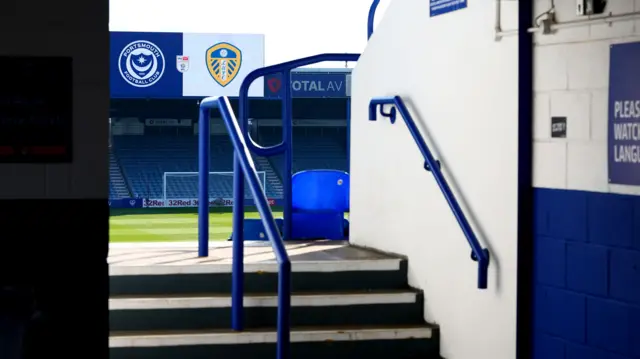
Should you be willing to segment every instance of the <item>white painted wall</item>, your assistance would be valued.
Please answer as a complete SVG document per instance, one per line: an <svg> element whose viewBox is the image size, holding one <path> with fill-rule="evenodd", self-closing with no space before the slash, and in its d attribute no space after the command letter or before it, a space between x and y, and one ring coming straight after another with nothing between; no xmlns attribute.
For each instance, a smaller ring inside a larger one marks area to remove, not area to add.
<svg viewBox="0 0 640 359"><path fill-rule="evenodd" d="M425 291L426 320L441 325L441 355L448 359L514 359L516 346L517 198L517 37L508 37L499 42L494 41L495 6L493 1L471 1L467 9L433 18L429 18L429 2L422 0L402 0L391 3L354 71L352 97L351 178L351 239L353 243L409 256L409 283ZM388 121L368 122L368 101L375 96L400 95L405 98L415 119L443 167L446 177L455 189L456 195L466 203L465 209L481 238L492 254L489 290L476 289L477 265L469 259L470 249L431 174L423 170L423 160L403 122L391 126ZM503 27L512 29L517 23L517 1L503 1Z"/></svg>
<svg viewBox="0 0 640 359"><path fill-rule="evenodd" d="M586 24L558 30L554 35L535 34L535 67L534 186L539 187L619 193L640 194L640 187L609 185L607 174L607 124L610 44L640 41L640 20L630 21L614 21L610 24ZM584 19L575 15L575 1L555 0L557 21L562 22ZM640 11L640 0L615 0L608 3L606 13L621 14ZM550 133L551 116L567 116L567 139L552 139ZM551 0L536 0L536 15L550 9Z"/></svg>

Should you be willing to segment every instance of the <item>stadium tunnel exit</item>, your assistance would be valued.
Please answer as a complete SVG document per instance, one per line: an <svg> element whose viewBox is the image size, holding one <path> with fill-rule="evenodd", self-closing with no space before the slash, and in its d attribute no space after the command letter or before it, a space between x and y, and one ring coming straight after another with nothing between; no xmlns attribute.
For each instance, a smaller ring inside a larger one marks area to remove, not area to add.
<svg viewBox="0 0 640 359"><path fill-rule="evenodd" d="M351 105L350 158L350 242L369 254L369 261L317 261L293 274L291 302L272 295L248 302L244 324L277 328L276 309L293 305L292 321L308 318L315 324L336 325L335 318L352 318L363 328L350 332L274 330L259 338L269 345L246 349L257 339L251 331L235 333L233 351L224 353L230 340L208 333L208 347L226 355L272 355L276 344L292 342L292 351L341 358L350 350L345 341L369 342L367 357L420 353L450 359L509 358L640 358L640 283L639 170L634 156L615 156L617 150L633 154L638 142L621 135L637 118L614 110L616 102L632 109L638 95L637 83L629 80L638 77L640 3L631 0L608 2L604 12L595 10L602 1L526 1L393 0L353 71ZM150 330L137 310L143 301L121 302L109 308L107 169L109 98L108 2L3 3L0 56L5 72L31 63L31 75L44 61L66 76L68 84L39 72L40 102L57 102L55 117L64 119L54 130L74 134L48 143L27 142L35 137L3 124L3 145L29 148L52 146L65 151L35 151L28 164L19 156L4 160L0 178L2 225L8 235L0 252L3 330L15 317L36 321L26 337L30 358L85 355L88 346L100 357L138 357L203 357L193 338L182 335L135 338L109 335L108 311L131 316L118 324L130 331ZM111 295L193 294L212 282L222 294L229 290L228 274L214 266L190 267L188 280L167 280L168 266L140 266L112 270ZM255 262L242 272L251 293L276 292L278 268L272 263ZM345 291L404 290L392 298L380 296L361 312L364 295L311 297L296 296L294 291L338 289ZM477 288L482 250L472 250L473 237L489 252L487 288ZM380 322L409 325L401 332L362 331L373 312ZM205 306L227 320L230 304L210 297ZM155 303L154 311L183 310L194 302ZM191 326L206 315L199 311L186 322L160 318L163 325ZM8 287L30 294L16 302L7 302ZM302 317L296 309L313 307L322 302L325 311ZM11 94L34 96L12 79ZM354 311L330 314L335 307L347 307ZM303 272L315 280L294 279ZM82 44L93 43L91 57ZM371 249L395 254L371 255ZM325 351L330 341L335 352ZM387 68L401 60L393 72Z"/></svg>

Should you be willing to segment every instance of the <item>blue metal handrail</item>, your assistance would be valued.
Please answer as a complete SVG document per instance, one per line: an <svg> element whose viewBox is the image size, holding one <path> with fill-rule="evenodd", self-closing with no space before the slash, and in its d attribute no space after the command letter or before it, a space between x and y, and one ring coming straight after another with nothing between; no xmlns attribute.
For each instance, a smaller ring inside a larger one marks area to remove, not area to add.
<svg viewBox="0 0 640 359"><path fill-rule="evenodd" d="M370 8L368 16L367 31L367 37L369 40L373 33L374 29L374 21L377 8L380 2L380 0L373 0L373 1Z"/></svg>
<svg viewBox="0 0 640 359"><path fill-rule="evenodd" d="M292 144L293 122L292 117L291 70L299 67L327 61L354 62L359 59L359 54L328 53L312 56L254 70L245 77L241 86L239 94L239 118L240 128L245 137L247 149L259 156L267 157L283 153L284 171L282 175L283 185L283 240L291 239L292 213L292 161L293 151ZM279 144L268 147L262 147L251 139L248 122L249 116L249 89L252 83L257 79L265 75L282 73L282 120L283 141ZM244 293L244 269L243 265L244 245L244 234L243 230L244 214L244 178L238 156L234 156L233 225L233 247L232 270L233 274L232 289L232 327L236 330L242 330L244 321L243 297Z"/></svg>
<svg viewBox="0 0 640 359"><path fill-rule="evenodd" d="M262 187L253 161L238 122L231 108L228 98L223 96L221 97L210 97L203 100L200 105L199 130L200 149L209 152L210 141L209 126L209 117L211 108L218 108L231 139L234 149L235 160L246 178L265 229L266 235L272 246L279 267L277 337L277 359L290 359L290 311L291 289L291 263L287 253L286 247L276 224L265 193ZM209 165L208 156L199 156L199 180L200 184L199 211L199 233L208 233L209 220L208 215L209 208L208 189ZM235 298L239 296L242 301L242 293L231 293ZM234 227L234 233L238 231L238 227ZM238 260L243 261L242 256Z"/></svg>
<svg viewBox="0 0 640 359"><path fill-rule="evenodd" d="M475 234L442 173L440 167L440 162L434 158L403 101L400 96L390 97L374 98L370 101L369 110L369 121L377 121L377 111L378 107L381 116L389 118L391 123L394 124L396 119L396 108L404 120L415 142L418 146L425 160L425 169L432 173L441 191L449 205L472 250L471 258L478 263L478 289L487 289L488 276L487 273L490 260L490 256L489 252L486 248L482 248ZM388 112L384 112L383 105L394 105Z"/></svg>

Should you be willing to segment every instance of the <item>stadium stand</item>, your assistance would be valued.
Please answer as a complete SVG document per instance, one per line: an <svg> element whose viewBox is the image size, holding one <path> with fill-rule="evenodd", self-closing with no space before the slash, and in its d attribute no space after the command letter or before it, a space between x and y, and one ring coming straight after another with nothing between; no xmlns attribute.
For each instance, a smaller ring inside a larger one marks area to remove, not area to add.
<svg viewBox="0 0 640 359"><path fill-rule="evenodd" d="M119 165L114 154L110 148L109 155L109 171L110 175L109 188L109 198L119 198L130 197L129 190Z"/></svg>
<svg viewBox="0 0 640 359"><path fill-rule="evenodd" d="M128 197L129 190L134 197L163 198L163 173L168 172L198 172L197 138L191 134L146 134L144 135L117 135L112 138L110 198ZM333 169L346 170L346 128L305 127L294 129L294 172L309 169ZM281 157L277 156L270 159L253 156L257 169L266 173L267 196L271 198L282 198L281 176L283 164ZM232 146L227 135L212 135L210 172L230 172L233 168ZM172 177L167 183L167 198L197 198L198 179L194 176ZM213 197L232 198L232 176L211 176L210 195ZM263 146L280 142L282 130L278 127L266 127L259 130L258 140Z"/></svg>
<svg viewBox="0 0 640 359"><path fill-rule="evenodd" d="M304 170L315 169L333 169L347 171L346 138L346 128L330 127L303 127L299 128L294 128L293 141L293 167L294 173ZM260 143L264 145L271 145L281 142L281 132L280 128L272 127L265 127L260 129L258 134ZM280 175L283 170L283 162L281 156L275 156L270 160Z"/></svg>
<svg viewBox="0 0 640 359"><path fill-rule="evenodd" d="M167 172L197 172L197 138L192 135L144 135L142 136L113 136L113 149L122 167L122 171L134 197L162 198L163 174ZM211 172L218 172L232 171L233 166L232 155L232 149L228 136L213 136L211 144ZM195 198L197 194L197 176L190 177L175 177L170 179L167 184L167 194L169 198ZM210 188L211 197L232 197L232 177L221 177L212 177ZM267 195L272 196L279 194L267 182Z"/></svg>

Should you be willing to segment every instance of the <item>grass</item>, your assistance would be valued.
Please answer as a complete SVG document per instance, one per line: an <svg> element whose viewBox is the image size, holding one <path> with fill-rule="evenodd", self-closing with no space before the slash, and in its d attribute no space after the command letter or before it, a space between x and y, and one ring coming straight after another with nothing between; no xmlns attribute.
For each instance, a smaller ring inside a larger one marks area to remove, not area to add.
<svg viewBox="0 0 640 359"><path fill-rule="evenodd" d="M139 209L111 210L110 223L110 242L160 242L197 241L197 225L198 221L197 208L159 208L157 209ZM209 218L210 228L209 227L210 240L226 241L230 236L232 229L232 214L230 208L212 208ZM246 208L245 218L261 218L254 208ZM276 218L282 216L282 212L274 208L274 214Z"/></svg>

